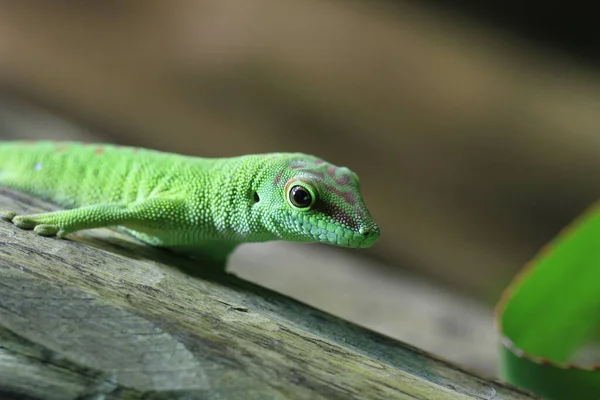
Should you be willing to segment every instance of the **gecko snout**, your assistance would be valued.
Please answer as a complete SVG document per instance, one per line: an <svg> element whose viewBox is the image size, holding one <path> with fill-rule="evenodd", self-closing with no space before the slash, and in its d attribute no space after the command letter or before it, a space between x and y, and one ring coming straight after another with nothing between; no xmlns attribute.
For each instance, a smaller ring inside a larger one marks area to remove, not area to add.
<svg viewBox="0 0 600 400"><path fill-rule="evenodd" d="M363 248L369 247L375 243L379 239L380 233L380 229L378 225L374 223L370 223L372 224L367 224L359 226L358 233L362 238L356 238L359 242L357 246Z"/></svg>
<svg viewBox="0 0 600 400"><path fill-rule="evenodd" d="M373 236L377 236L379 233L379 228L376 224L371 226L361 226L358 231L363 237L367 238Z"/></svg>

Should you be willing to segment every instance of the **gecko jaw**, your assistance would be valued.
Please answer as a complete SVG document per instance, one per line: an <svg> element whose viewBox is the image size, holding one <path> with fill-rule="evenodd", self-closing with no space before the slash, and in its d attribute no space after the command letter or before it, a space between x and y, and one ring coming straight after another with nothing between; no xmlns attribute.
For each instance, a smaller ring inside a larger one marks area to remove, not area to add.
<svg viewBox="0 0 600 400"><path fill-rule="evenodd" d="M319 221L313 221L308 217L300 218L295 223L300 235L303 236L304 241L314 241L334 245L341 247L358 248L367 248L373 245L379 239L380 233L380 228L373 222L361 224L357 229L342 226L335 223L326 223Z"/></svg>

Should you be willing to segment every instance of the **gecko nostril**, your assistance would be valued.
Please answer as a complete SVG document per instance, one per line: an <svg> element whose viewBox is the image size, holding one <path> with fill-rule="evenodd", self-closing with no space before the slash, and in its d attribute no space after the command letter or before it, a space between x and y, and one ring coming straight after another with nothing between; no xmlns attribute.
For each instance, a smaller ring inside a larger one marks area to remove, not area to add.
<svg viewBox="0 0 600 400"><path fill-rule="evenodd" d="M370 234L370 230L364 227L360 227L362 228L359 228L359 233L364 236L369 236Z"/></svg>

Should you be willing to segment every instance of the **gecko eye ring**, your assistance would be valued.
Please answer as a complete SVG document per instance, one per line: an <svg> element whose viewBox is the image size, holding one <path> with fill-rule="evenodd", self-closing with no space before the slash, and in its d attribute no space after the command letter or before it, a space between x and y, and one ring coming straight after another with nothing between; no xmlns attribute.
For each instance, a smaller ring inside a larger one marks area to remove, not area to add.
<svg viewBox="0 0 600 400"><path fill-rule="evenodd" d="M296 208L301 209L308 209L315 203L316 197L313 193L313 191L306 186L298 184L289 185L288 195L288 199L291 205Z"/></svg>

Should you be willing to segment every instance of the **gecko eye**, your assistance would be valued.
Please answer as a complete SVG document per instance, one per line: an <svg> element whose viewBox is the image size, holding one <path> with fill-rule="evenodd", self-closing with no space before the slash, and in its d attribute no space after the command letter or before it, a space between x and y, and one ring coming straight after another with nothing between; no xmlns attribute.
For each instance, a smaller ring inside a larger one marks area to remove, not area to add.
<svg viewBox="0 0 600 400"><path fill-rule="evenodd" d="M290 189L289 194L289 199L292 205L298 208L305 208L310 207L313 203L313 197L309 191L304 187L299 185L295 185Z"/></svg>

